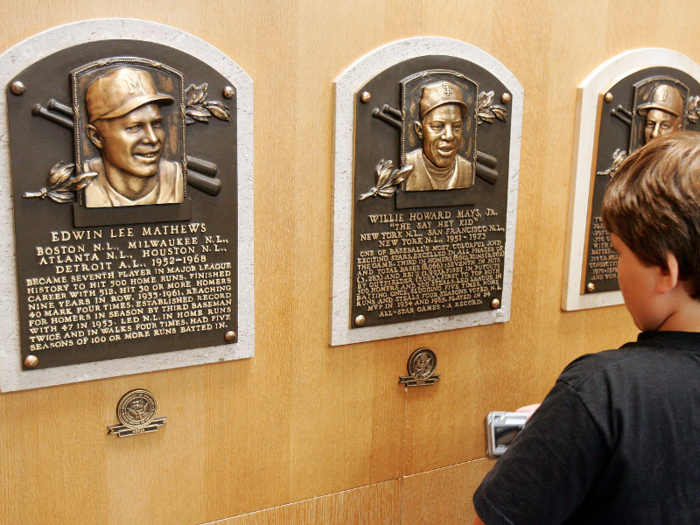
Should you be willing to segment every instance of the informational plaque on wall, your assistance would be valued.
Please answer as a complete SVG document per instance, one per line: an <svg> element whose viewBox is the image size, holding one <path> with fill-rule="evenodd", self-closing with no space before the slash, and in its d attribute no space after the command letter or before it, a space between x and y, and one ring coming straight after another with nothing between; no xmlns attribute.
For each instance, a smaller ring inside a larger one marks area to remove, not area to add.
<svg viewBox="0 0 700 525"><path fill-rule="evenodd" d="M4 321L5 333L16 334L16 344L4 352L0 377L4 391L253 356L252 296L252 186L251 137L252 81L233 61L206 43L167 26L132 20L100 20L62 26L23 42L0 57L6 91L3 110L9 140L5 145L2 182L7 201L4 239L13 256L2 259L4 275L13 275L14 285Z"/></svg>
<svg viewBox="0 0 700 525"><path fill-rule="evenodd" d="M523 93L520 84L502 64L486 53L466 43L442 38L414 38L387 45L358 60L336 80L335 163L332 316L331 344L336 345L507 321L510 313L510 305Z"/></svg>
<svg viewBox="0 0 700 525"><path fill-rule="evenodd" d="M613 58L598 68L579 86L578 101L578 124L569 221L566 264L562 304L566 311L624 303L617 280L617 256L601 217L602 200L608 183L628 155L657 137L682 130L700 131L700 66L688 58L667 49L642 49L628 52Z"/></svg>

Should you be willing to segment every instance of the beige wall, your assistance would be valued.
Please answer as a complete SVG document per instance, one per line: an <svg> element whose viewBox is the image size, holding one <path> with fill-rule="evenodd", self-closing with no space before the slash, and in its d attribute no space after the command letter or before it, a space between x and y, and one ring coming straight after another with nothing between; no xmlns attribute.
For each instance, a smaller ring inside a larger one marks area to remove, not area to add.
<svg viewBox="0 0 700 525"><path fill-rule="evenodd" d="M577 85L593 68L622 51L647 46L668 47L700 62L699 4L690 0L665 3L636 0L613 1L521 0L442 2L435 0L366 0L362 1L154 0L138 3L77 0L4 0L0 52L37 32L68 22L99 17L129 17L161 22L194 34L222 50L250 74L255 83L256 355L253 359L0 395L0 520L3 524L112 523L192 524L233 518L225 523L446 523L472 520L471 494L491 463L484 458L483 418L491 410L512 408L542 399L565 364L582 353L618 346L637 333L622 306L564 314L560 307ZM428 35L451 37L476 45L500 60L525 87L525 105L511 322L504 324L334 348L328 347L333 81L350 63L381 45L402 38ZM106 435L106 426L115 423L115 405L123 393L137 387L152 390L169 425L155 434L122 439ZM407 391L397 385L411 351L424 344L437 352L442 381L435 386Z"/></svg>

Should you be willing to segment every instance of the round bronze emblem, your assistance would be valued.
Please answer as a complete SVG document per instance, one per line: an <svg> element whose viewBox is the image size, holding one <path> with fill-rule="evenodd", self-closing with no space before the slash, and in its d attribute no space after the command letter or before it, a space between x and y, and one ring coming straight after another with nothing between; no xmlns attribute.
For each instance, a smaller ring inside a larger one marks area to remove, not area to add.
<svg viewBox="0 0 700 525"><path fill-rule="evenodd" d="M120 400L117 407L117 416L120 422L125 426L133 429L147 426L155 417L157 409L157 404L155 398L149 391L141 389L136 389L126 393Z"/></svg>
<svg viewBox="0 0 700 525"><path fill-rule="evenodd" d="M437 359L435 353L431 350L427 348L419 348L413 352L408 361L408 373L414 378L418 380L423 380L429 378L437 367Z"/></svg>

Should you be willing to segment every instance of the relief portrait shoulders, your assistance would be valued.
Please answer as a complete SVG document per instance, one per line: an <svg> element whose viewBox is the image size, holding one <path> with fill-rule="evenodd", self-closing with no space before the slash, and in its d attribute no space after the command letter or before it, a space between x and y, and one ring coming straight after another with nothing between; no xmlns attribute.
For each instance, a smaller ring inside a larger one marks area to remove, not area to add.
<svg viewBox="0 0 700 525"><path fill-rule="evenodd" d="M426 166L426 162L431 162L424 155L422 148L418 148L406 154L406 165L413 165L413 170L406 180L406 191L419 191L442 190L465 188L473 186L473 163L460 155L456 155L454 165L450 171L441 177L434 172L432 177Z"/></svg>
<svg viewBox="0 0 700 525"><path fill-rule="evenodd" d="M147 194L135 200L130 199L115 190L110 184L105 174L104 164L102 158L97 157L84 161L84 171L97 172L97 177L85 189L86 200L94 207L114 207L125 206L180 203L183 199L183 174L180 164L161 158L158 165L158 169L156 174L157 182L154 188Z"/></svg>

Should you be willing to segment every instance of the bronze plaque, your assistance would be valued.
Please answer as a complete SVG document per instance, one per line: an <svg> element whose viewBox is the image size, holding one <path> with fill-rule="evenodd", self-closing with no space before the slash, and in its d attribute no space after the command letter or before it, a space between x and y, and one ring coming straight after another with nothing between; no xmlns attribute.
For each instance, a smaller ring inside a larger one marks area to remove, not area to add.
<svg viewBox="0 0 700 525"><path fill-rule="evenodd" d="M504 283L504 265L508 200L512 94L498 78L484 68L461 57L434 55L414 58L387 68L360 88L356 93L352 278L350 328L358 328L487 311L500 307Z"/></svg>
<svg viewBox="0 0 700 525"><path fill-rule="evenodd" d="M24 370L37 369L234 343L238 331L237 162L236 87L208 64L181 51L160 44L131 40L104 40L75 46L51 55L26 68L7 85L21 347Z"/></svg>
<svg viewBox="0 0 700 525"><path fill-rule="evenodd" d="M681 130L700 131L700 116L697 111L700 98L700 83L686 72L671 67L652 67L637 71L620 79L599 95L598 119L599 123L591 184L590 201L587 223L586 244L580 294L593 294L619 290L617 278L617 253L613 250L610 237L602 222L601 213L602 201L608 182L627 155L658 136Z"/></svg>

